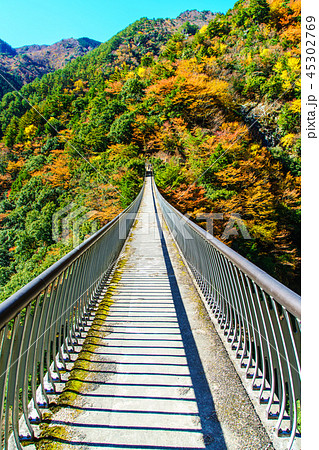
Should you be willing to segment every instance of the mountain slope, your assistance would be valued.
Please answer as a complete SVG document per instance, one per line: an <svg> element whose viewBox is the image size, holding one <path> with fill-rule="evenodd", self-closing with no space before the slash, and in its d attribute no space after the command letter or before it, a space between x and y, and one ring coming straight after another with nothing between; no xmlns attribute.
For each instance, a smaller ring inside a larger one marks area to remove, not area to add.
<svg viewBox="0 0 319 450"><path fill-rule="evenodd" d="M10 83L6 83L2 77L0 80L0 100L4 94L13 90L13 87L19 89L25 84L32 82L35 78L39 78L46 74L62 68L69 62L77 58L98 47L101 43L92 39L86 38L75 39L72 38L68 39L64 39L52 45L28 45L14 49L8 44L0 39L0 72ZM153 42L150 48L154 53L158 54L160 49L155 47L157 42L161 44L165 43L167 38L186 23L192 24L194 30L201 27L209 22L214 16L213 12L192 10L181 13L176 19L163 19L148 21L148 24L152 23L151 29L146 29L152 36L147 36L145 32L144 40L145 48L149 42ZM119 48L119 52L127 53L129 49L128 46L132 46L134 51L141 43L138 39L135 41L122 43ZM134 62L134 55L131 55L132 62ZM144 33L142 28L139 33Z"/></svg>
<svg viewBox="0 0 319 450"><path fill-rule="evenodd" d="M15 88L20 89L23 85L32 81L36 78L60 68L64 67L69 61L83 55L89 51L99 46L100 42L88 38L72 39L64 39L52 45L29 45L14 49L0 39L0 72L4 76L9 78ZM12 90L11 86L2 79L0 81L0 98L7 92Z"/></svg>
<svg viewBox="0 0 319 450"><path fill-rule="evenodd" d="M158 186L172 203L203 225L202 213L218 212L224 219L214 221L214 234L233 248L293 289L299 290L300 268L300 1L293 0L284 5L274 0L239 1L226 15L219 14L198 30L191 22L180 25L166 19L153 21L144 18L131 25L98 48L71 62L64 68L34 81L21 89L22 97L12 92L4 96L1 105L2 142L0 146L0 186L2 193L0 204L0 281L3 286L2 299L38 273L71 248L72 241L54 240L52 233L52 216L59 211L86 209L102 225L112 218L134 198L142 183L145 161L152 160ZM234 216L243 220L252 239L244 239L237 224L237 237ZM81 229L81 239L90 231L89 220Z"/></svg>

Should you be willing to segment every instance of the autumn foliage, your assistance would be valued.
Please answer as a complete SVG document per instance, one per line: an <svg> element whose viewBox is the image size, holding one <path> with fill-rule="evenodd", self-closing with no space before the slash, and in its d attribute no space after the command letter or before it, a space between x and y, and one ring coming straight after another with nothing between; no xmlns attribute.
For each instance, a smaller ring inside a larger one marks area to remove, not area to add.
<svg viewBox="0 0 319 450"><path fill-rule="evenodd" d="M52 214L72 202L92 212L90 221L97 219L102 226L133 200L142 185L146 160L152 161L156 181L162 193L173 205L196 221L196 216L211 212L223 213L224 220L216 221L215 234L221 240L225 224L232 213L240 214L252 239L248 240L239 235L225 240L227 244L293 289L299 291L300 270L300 1L258 0L240 0L225 15L219 14L200 29L192 24L169 32L165 22L142 19L83 57L71 62L62 70L48 75L22 88L22 94L37 108L33 108L18 95L12 92L5 95L1 103L0 184L1 191L0 210L0 282L5 288L5 295L13 291L54 258L69 250L70 246L53 242L51 232ZM82 238L88 235L89 223L83 226Z"/></svg>

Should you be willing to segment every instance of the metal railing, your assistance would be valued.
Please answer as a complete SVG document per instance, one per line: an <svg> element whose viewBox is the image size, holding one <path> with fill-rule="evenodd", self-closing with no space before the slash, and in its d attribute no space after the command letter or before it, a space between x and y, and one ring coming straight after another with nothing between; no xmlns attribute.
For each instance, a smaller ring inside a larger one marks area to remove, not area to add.
<svg viewBox="0 0 319 450"><path fill-rule="evenodd" d="M161 195L154 183L155 192L164 218L202 293L206 303L206 307L214 321L218 322L223 338L239 367L248 392L254 393L259 405L265 405L267 420L274 420L275 435L288 437L288 443L286 448L290 449L300 444L298 424L300 416L301 381L300 377L301 305L300 296L283 285L184 216L167 202Z"/></svg>
<svg viewBox="0 0 319 450"><path fill-rule="evenodd" d="M35 438L32 424L41 422L41 408L48 406L48 394L55 393L55 383L61 380L61 371L65 370L67 362L70 358L91 309L97 300L101 287L112 271L131 227L140 204L144 187L132 204L117 217L72 251L0 305L0 449L7 449L12 439L18 449L22 449L21 441Z"/></svg>

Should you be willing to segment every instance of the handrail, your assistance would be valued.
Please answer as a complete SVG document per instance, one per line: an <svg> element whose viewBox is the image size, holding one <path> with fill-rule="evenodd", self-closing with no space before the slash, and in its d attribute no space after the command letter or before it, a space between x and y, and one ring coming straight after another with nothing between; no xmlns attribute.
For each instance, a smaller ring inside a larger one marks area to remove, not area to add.
<svg viewBox="0 0 319 450"><path fill-rule="evenodd" d="M0 450L9 448L11 441L19 450L23 449L21 440L34 440L33 423L39 423L42 417L41 409L49 404L48 394L55 393L55 383L61 380L61 371L66 370L66 361L69 361L92 309L98 300L99 296L115 265L133 223L141 201L144 189L144 185L136 199L118 216L5 301L0 306Z"/></svg>
<svg viewBox="0 0 319 450"><path fill-rule="evenodd" d="M300 444L298 425L300 418L301 376L300 363L301 341L301 304L299 296L191 221L166 201L153 183L156 197L166 223L190 270L200 291L208 312L233 360L235 366L264 424L274 439L285 437L289 439L279 448L298 449ZM276 420L275 426L269 424L270 420ZM267 420L264 420L265 412Z"/></svg>
<svg viewBox="0 0 319 450"><path fill-rule="evenodd" d="M130 205L116 217L70 252L39 275L3 302L0 305L0 329L18 313L34 298L75 261L104 235L122 216L126 214L131 207Z"/></svg>
<svg viewBox="0 0 319 450"><path fill-rule="evenodd" d="M273 297L283 306L297 318L301 320L301 297L296 293L284 285L251 262L232 249L195 223L171 205L163 198L164 201L169 205L177 216L178 216L203 238L208 241L239 268L241 270L249 276L266 292Z"/></svg>

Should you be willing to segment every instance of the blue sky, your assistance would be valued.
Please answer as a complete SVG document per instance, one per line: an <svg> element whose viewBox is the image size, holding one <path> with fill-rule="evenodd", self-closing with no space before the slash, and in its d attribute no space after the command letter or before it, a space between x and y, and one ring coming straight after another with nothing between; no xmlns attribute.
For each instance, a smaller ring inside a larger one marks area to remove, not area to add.
<svg viewBox="0 0 319 450"><path fill-rule="evenodd" d="M64 38L70 38L89 37L104 42L129 24L142 17L155 18L173 18L188 9L209 10L216 12L225 12L234 5L235 0L155 0L130 1L102 0L55 0L51 1L39 0L0 0L0 37L14 47L33 44L52 44Z"/></svg>

